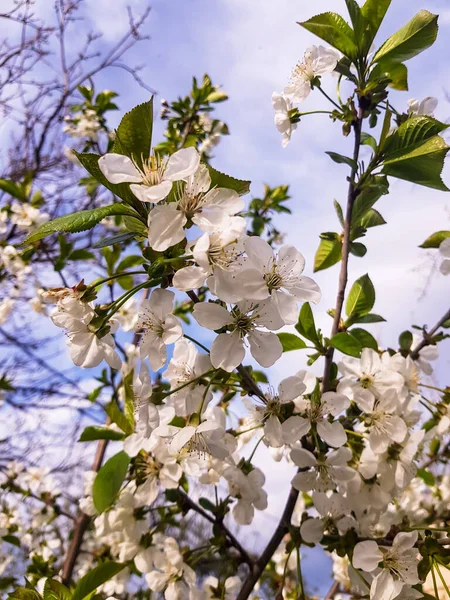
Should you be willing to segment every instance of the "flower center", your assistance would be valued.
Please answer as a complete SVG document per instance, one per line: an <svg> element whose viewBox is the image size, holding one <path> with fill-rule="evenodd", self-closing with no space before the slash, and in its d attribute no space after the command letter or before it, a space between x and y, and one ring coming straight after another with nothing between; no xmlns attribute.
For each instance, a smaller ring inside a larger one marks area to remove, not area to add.
<svg viewBox="0 0 450 600"><path fill-rule="evenodd" d="M136 164L135 160L132 159L135 166L138 169L142 176L143 185L150 186L158 185L162 180L167 164L167 160L162 159L159 155L153 155L146 159L141 156L142 164L142 168Z"/></svg>
<svg viewBox="0 0 450 600"><path fill-rule="evenodd" d="M373 377L372 377L369 375L364 374L359 380L359 383L360 385L363 389L367 389L371 387L373 383Z"/></svg>
<svg viewBox="0 0 450 600"><path fill-rule="evenodd" d="M270 271L264 275L265 282L270 292L274 290L277 290L281 288L283 283L283 279L281 275L276 271L276 265L273 265Z"/></svg>
<svg viewBox="0 0 450 600"><path fill-rule="evenodd" d="M231 331L238 331L240 337L242 338L255 329L254 321L257 315L251 315L242 313L237 307L234 307L231 313L234 318L234 322L231 327Z"/></svg>

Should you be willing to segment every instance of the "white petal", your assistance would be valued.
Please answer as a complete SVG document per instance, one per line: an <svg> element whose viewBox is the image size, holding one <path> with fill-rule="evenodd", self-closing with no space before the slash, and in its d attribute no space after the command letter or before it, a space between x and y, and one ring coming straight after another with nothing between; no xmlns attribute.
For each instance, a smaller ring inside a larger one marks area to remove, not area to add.
<svg viewBox="0 0 450 600"><path fill-rule="evenodd" d="M281 318L285 324L290 325L295 324L298 320L298 310L297 301L295 297L280 290L279 290L272 293L271 298L277 309L279 313Z"/></svg>
<svg viewBox="0 0 450 600"><path fill-rule="evenodd" d="M163 181L160 183L152 186L144 185L131 184L130 188L133 194L142 202L157 203L167 197L170 192L172 188L172 183L169 181Z"/></svg>
<svg viewBox="0 0 450 600"><path fill-rule="evenodd" d="M270 367L281 357L283 350L280 340L274 333L268 332L262 332L255 330L248 335L248 339L250 346L250 350L253 357L262 367Z"/></svg>
<svg viewBox="0 0 450 600"><path fill-rule="evenodd" d="M172 283L175 288L181 291L189 291L200 288L203 285L208 274L202 267L192 266L187 266L177 271L174 276Z"/></svg>
<svg viewBox="0 0 450 600"><path fill-rule="evenodd" d="M347 440L347 436L343 427L341 423L337 421L331 423L326 420L322 420L317 423L317 431L319 435L328 445L333 447L338 448L344 445Z"/></svg>
<svg viewBox="0 0 450 600"><path fill-rule="evenodd" d="M317 518L310 518L303 522L300 528L300 534L303 539L306 543L316 544L319 543L323 536L324 530L324 525L321 519Z"/></svg>
<svg viewBox="0 0 450 600"><path fill-rule="evenodd" d="M444 257L445 258L450 259L450 237L446 237L441 243L439 247L439 251Z"/></svg>
<svg viewBox="0 0 450 600"><path fill-rule="evenodd" d="M264 426L264 437L268 445L275 448L283 446L283 433L280 421L277 416L271 415L267 420Z"/></svg>
<svg viewBox="0 0 450 600"><path fill-rule="evenodd" d="M210 355L212 365L216 368L221 368L226 371L231 372L238 366L241 364L245 356L245 350L244 345L238 334L235 333L231 334L224 333L217 336L212 345Z"/></svg>
<svg viewBox="0 0 450 600"><path fill-rule="evenodd" d="M282 380L278 387L278 393L281 403L289 402L293 400L302 394L306 390L306 386L300 377L296 376L292 376Z"/></svg>
<svg viewBox="0 0 450 600"><path fill-rule="evenodd" d="M247 237L245 241L245 248L248 257L257 270L261 271L264 273L268 271L274 260L274 255L271 246L261 238L256 236Z"/></svg>
<svg viewBox="0 0 450 600"><path fill-rule="evenodd" d="M316 459L312 453L304 449L295 448L291 451L290 456L294 463L300 468L312 467L316 465L317 462Z"/></svg>
<svg viewBox="0 0 450 600"><path fill-rule="evenodd" d="M336 416L338 415L350 406L350 401L347 396L333 392L326 392L322 395L321 402L324 406L324 412Z"/></svg>
<svg viewBox="0 0 450 600"><path fill-rule="evenodd" d="M173 438L169 445L169 452L172 454L177 454L196 433L196 428L192 426L186 426L178 431Z"/></svg>
<svg viewBox="0 0 450 600"><path fill-rule="evenodd" d="M233 190L225 188L216 188L209 193L207 198L208 204L216 206L223 210L227 215L234 215L242 211L245 205L244 200L240 198L237 192Z"/></svg>
<svg viewBox="0 0 450 600"><path fill-rule="evenodd" d="M168 204L170 205L157 206L153 208L149 215L149 230L148 237L150 247L157 251L163 251L183 240L185 236L184 227L187 220L183 213L177 210L176 204Z"/></svg>
<svg viewBox="0 0 450 600"><path fill-rule="evenodd" d="M294 286L290 288L290 292L295 295L298 300L301 300L315 303L316 305L321 299L321 292L320 288L316 282L312 279L303 275L299 280Z"/></svg>
<svg viewBox="0 0 450 600"><path fill-rule="evenodd" d="M233 319L229 312L222 306L211 302L204 302L202 303L197 303L194 307L193 315L196 320L201 326L211 330L218 330L232 322Z"/></svg>
<svg viewBox="0 0 450 600"><path fill-rule="evenodd" d="M290 417L282 423L283 440L285 444L293 444L301 439L305 435L307 434L310 429L310 423L308 419L303 418L295 415Z"/></svg>
<svg viewBox="0 0 450 600"><path fill-rule="evenodd" d="M136 183L142 182L142 175L135 166L129 157L120 154L108 153L99 158L98 163L99 168L108 181L114 184L127 183L125 182Z"/></svg>
<svg viewBox="0 0 450 600"><path fill-rule="evenodd" d="M383 556L378 547L378 544L374 541L364 541L356 544L353 554L353 565L355 568L370 572L374 571L382 560Z"/></svg>
<svg viewBox="0 0 450 600"><path fill-rule="evenodd" d="M194 147L184 148L176 152L170 156L164 175L164 180L177 181L186 178L194 173L198 169L200 162L200 156Z"/></svg>

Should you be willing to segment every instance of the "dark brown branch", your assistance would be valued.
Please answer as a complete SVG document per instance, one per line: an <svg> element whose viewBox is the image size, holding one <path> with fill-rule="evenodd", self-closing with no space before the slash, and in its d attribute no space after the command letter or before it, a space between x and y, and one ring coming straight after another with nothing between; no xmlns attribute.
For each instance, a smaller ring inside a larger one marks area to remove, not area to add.
<svg viewBox="0 0 450 600"><path fill-rule="evenodd" d="M420 351L425 347L431 344L431 338L436 334L438 330L446 321L450 319L450 308L438 322L429 332L425 331L422 339L414 349L410 355L413 360L416 360L419 356Z"/></svg>
<svg viewBox="0 0 450 600"><path fill-rule="evenodd" d="M200 515L212 524L218 527L223 534L227 537L230 543L239 553L244 561L249 567L251 573L254 565L252 559L248 553L238 540L229 530L224 524L223 521L215 518L194 502L185 492L180 489L180 493L183 499L183 503Z"/></svg>

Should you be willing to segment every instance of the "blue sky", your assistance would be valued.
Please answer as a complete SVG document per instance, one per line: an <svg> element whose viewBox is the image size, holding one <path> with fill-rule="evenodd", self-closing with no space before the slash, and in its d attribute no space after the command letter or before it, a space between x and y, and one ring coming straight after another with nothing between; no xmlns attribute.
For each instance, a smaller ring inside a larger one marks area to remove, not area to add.
<svg viewBox="0 0 450 600"><path fill-rule="evenodd" d="M263 182L272 185L289 184L292 198L289 204L295 216L280 218L277 222L279 229L287 233L286 241L295 245L307 258L306 274L310 275L319 232L339 230L332 206L334 198L345 203L347 167L335 164L323 153L326 149L348 155L351 141L342 137L339 124L333 124L323 115L304 118L287 149L281 149L280 137L273 124L271 93L285 86L292 67L315 38L296 24L318 12L330 10L345 14L344 0L319 0L314 3L297 0L225 0L218 2L203 0L154 0L145 32L152 38L140 44L130 53L127 63L145 65L141 75L158 93L156 105L162 97L170 100L189 91L193 74L199 77L205 72L229 94L230 101L217 106L217 116L228 123L231 135L223 139L215 154L214 165L220 170L240 178L252 180L251 196L261 195ZM371 330L382 346L395 345L398 334L412 323L433 325L448 306L450 276L446 279L436 272L435 253L419 249L418 245L435 230L450 228L450 198L443 193L414 186L405 182L392 181L390 195L380 200L378 207L389 224L370 231L365 241L369 251L364 259L350 258L350 284L363 273L369 273L377 290L375 310L389 321L391 325L373 325ZM410 92L395 95L396 108L405 108L408 98L435 95L441 100L436 115L445 121L450 114L450 105L445 99L444 88L450 89L449 44L450 8L447 0L393 0L391 9L380 33L379 42L401 27L421 8L441 15L439 39L431 49L409 63ZM81 27L102 32L106 44L115 41L126 30L126 5L139 12L147 4L140 0L86 0L84 11L87 20ZM277 463L268 471L269 520L258 517L249 539L259 530L270 531L283 505L291 474ZM111 69L96 81L96 89L109 88L119 92L119 104L122 112L149 98L148 94L123 73ZM332 325L325 311L334 305L338 274L337 266L314 276L323 290L323 298L315 313L317 322L327 333ZM272 370L275 382L305 365L304 353L286 354ZM313 94L304 106L307 111L324 106L322 99ZM437 379L449 370L449 357L439 360ZM39 10L50 12L53 0L40 0ZM154 128L155 142L160 140L164 125L158 123ZM450 170L447 166L443 176L450 187ZM262 451L258 456L262 464L267 457ZM329 582L319 580L324 590Z"/></svg>

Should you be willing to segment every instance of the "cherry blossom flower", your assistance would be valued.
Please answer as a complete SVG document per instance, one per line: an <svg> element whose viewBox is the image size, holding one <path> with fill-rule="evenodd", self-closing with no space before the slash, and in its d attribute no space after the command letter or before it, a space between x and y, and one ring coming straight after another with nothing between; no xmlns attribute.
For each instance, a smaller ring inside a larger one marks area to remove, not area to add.
<svg viewBox="0 0 450 600"><path fill-rule="evenodd" d="M186 179L196 171L200 162L200 156L194 147L180 149L167 159L154 154L147 159L142 158L142 166L137 163L135 159L120 154L110 153L100 157L98 164L101 171L108 181L113 184L130 183L130 188L134 195L142 202L157 203L167 197L171 190L173 182Z"/></svg>
<svg viewBox="0 0 450 600"><path fill-rule="evenodd" d="M376 573L370 588L370 600L390 600L397 598L405 584L411 586L421 582L417 572L418 560L418 552L414 547L418 538L417 530L409 533L401 532L396 535L391 547L380 546L374 541L364 541L356 544L353 554L353 567L371 573ZM378 566L382 563L381 570Z"/></svg>
<svg viewBox="0 0 450 600"><path fill-rule="evenodd" d="M139 315L137 325L137 329L142 331L142 336L140 346L140 354L141 358L148 357L151 366L153 370L158 370L165 364L167 357L166 345L176 343L182 336L182 328L180 323L176 317L172 314L174 299L174 293L168 290L159 288L154 290L148 300L143 300L139 311Z"/></svg>
<svg viewBox="0 0 450 600"><path fill-rule="evenodd" d="M275 112L274 121L278 131L282 136L282 147L284 148L289 144L292 133L297 129L297 123L291 120L290 112L294 109L291 98L282 93L273 92L272 97L272 104Z"/></svg>
<svg viewBox="0 0 450 600"><path fill-rule="evenodd" d="M344 484L355 476L355 471L346 465L352 459L352 453L350 449L346 447L342 447L338 449L331 451L328 455L317 458L310 452L302 448L295 448L291 450L291 459L298 466L301 471L295 475L291 483L294 488L300 491L307 492L312 490L319 491L325 491L334 489L339 485Z"/></svg>
<svg viewBox="0 0 450 600"><path fill-rule="evenodd" d="M149 228L148 238L149 244L154 250L163 251L185 239L185 227L189 220L195 224L203 231L211 233L218 230L225 230L234 225L236 228L236 220L242 223L241 227L245 228L245 222L243 218L234 216L244 208L244 202L234 190L223 188L211 188L211 179L207 166L201 163L196 171L188 177L185 186L177 188L176 201L154 207L150 213L148 222Z"/></svg>
<svg viewBox="0 0 450 600"><path fill-rule="evenodd" d="M298 250L290 245L282 246L276 255L268 243L257 236L246 238L245 244L247 259L244 263L245 269L243 276L245 299L262 300L270 297L276 306L285 324L295 324L298 318L297 301L310 301L318 303L322 295L318 286L310 277L301 276L305 263L304 258Z"/></svg>
<svg viewBox="0 0 450 600"><path fill-rule="evenodd" d="M299 440L309 429L309 424L305 424L303 418L293 415L289 416L283 415L285 411L286 406L305 391L306 387L301 379L296 376L292 376L281 381L278 387L278 394L272 394L267 396L267 402L261 406L245 400L243 401L250 410L250 418L245 426L251 429L260 425L264 426L264 440L270 447L278 448L286 444L292 444Z"/></svg>
<svg viewBox="0 0 450 600"><path fill-rule="evenodd" d="M253 521L254 513L254 509L263 510L267 509L267 494L262 488L265 482L265 477L262 471L258 468L254 468L247 474L237 467L231 466L224 471L224 478L228 481L230 495L239 498L232 511L236 523L243 525L249 525Z"/></svg>
<svg viewBox="0 0 450 600"><path fill-rule="evenodd" d="M282 347L278 337L274 333L261 331L261 327L272 329L280 329L284 324L274 306L268 301L253 303L249 301L242 301L229 311L219 304L211 303L200 303L195 305L193 315L200 325L211 330L217 330L227 327L230 333L220 333L213 342L210 354L212 366L231 372L240 365L245 356L245 349L244 338L248 339L251 354L262 366L267 367L273 365L282 353Z"/></svg>
<svg viewBox="0 0 450 600"><path fill-rule="evenodd" d="M291 83L284 89L284 93L295 102L300 102L306 99L310 94L314 80L319 76L332 72L340 59L339 53L335 50L331 48L326 48L320 45L307 48L303 60L297 63L292 72L291 79Z"/></svg>
<svg viewBox="0 0 450 600"><path fill-rule="evenodd" d="M331 415L335 417L342 413L350 404L350 400L344 395L333 392L325 392L321 397L319 403L314 403L310 400L304 399L300 399L296 401L296 409L305 416L301 417L304 427L304 435L310 430L312 423L316 426L318 435L329 445L336 448L344 445L347 440L347 436L343 426L339 421L329 421L326 415Z"/></svg>
<svg viewBox="0 0 450 600"><path fill-rule="evenodd" d="M199 353L194 345L186 339L181 339L176 342L172 358L164 375L171 382L171 390L181 388L170 395L169 399L169 403L175 407L176 414L179 416L188 416L198 411L203 402L204 411L212 397L212 393L206 389L205 385L198 383L199 377L211 369L211 362L208 355Z"/></svg>
<svg viewBox="0 0 450 600"><path fill-rule="evenodd" d="M181 428L171 425L161 426L156 432L161 438L171 438L169 444L168 449L171 454L177 456L179 455L194 454L201 456L209 454L218 458L224 459L229 455L229 451L222 442L225 435L225 431L218 422L211 420L206 420L196 425L187 425Z"/></svg>
<svg viewBox="0 0 450 600"><path fill-rule="evenodd" d="M429 96L420 101L413 99L408 100L408 114L413 115L421 115L434 116L434 112L437 108L438 102L437 98Z"/></svg>

